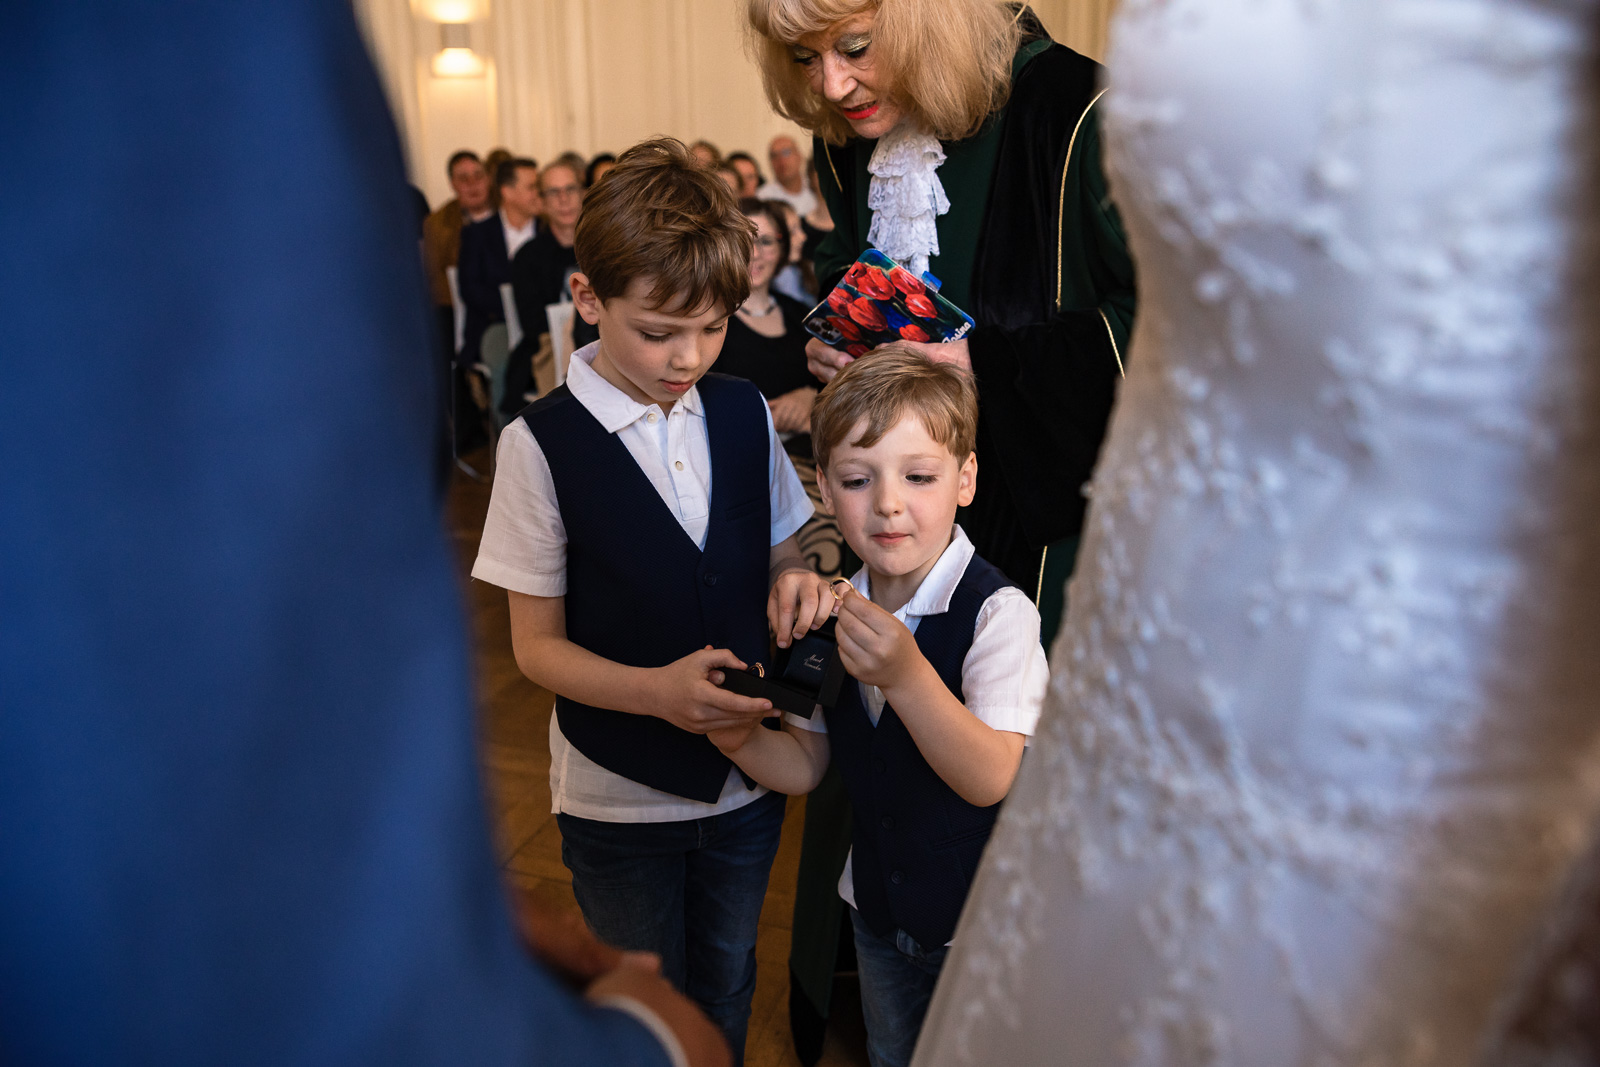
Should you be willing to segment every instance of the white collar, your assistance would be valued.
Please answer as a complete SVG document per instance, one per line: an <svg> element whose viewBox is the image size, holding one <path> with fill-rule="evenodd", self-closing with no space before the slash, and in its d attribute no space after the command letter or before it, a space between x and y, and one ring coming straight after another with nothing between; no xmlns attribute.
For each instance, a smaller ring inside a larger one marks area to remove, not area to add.
<svg viewBox="0 0 1600 1067"><path fill-rule="evenodd" d="M571 392L596 419L608 433L613 433L646 417L653 411L660 417L666 415L657 404L640 404L604 378L591 366L599 351L600 341L595 341L574 352L570 358L566 383ZM676 402L675 408L682 408L688 415L703 417L703 409L696 384Z"/></svg>
<svg viewBox="0 0 1600 1067"><path fill-rule="evenodd" d="M521 227L515 227L510 224L508 219L505 214L503 208L498 213L504 229L510 233L519 234L531 232L537 221L537 217L530 217L528 221Z"/></svg>
<svg viewBox="0 0 1600 1067"><path fill-rule="evenodd" d="M952 539L906 604L893 614L904 623L908 616L926 617L948 611L951 600L975 553L975 548L959 525L955 523ZM867 569L863 567L849 580L858 592L870 599L870 582Z"/></svg>

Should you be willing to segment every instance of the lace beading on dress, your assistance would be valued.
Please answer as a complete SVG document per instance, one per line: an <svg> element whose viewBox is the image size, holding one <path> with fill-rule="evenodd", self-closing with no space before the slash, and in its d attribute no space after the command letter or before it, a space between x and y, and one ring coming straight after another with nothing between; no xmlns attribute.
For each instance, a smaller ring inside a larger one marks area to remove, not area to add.
<svg viewBox="0 0 1600 1067"><path fill-rule="evenodd" d="M1103 450L1044 717L987 850L918 1045L915 1067L1044 1067L1485 1067L1552 909L1600 827L1600 665L1593 534L1600 511L1600 452L1569 331L1578 296L1566 288L1577 71L1598 0L1122 0L1113 40L1104 127L1108 172L1139 268L1139 317L1115 416Z"/></svg>
<svg viewBox="0 0 1600 1067"><path fill-rule="evenodd" d="M867 167L872 175L867 202L873 214L867 242L918 276L928 269L930 256L940 254L936 217L948 212L950 205L936 171L946 158L937 138L904 122L880 139Z"/></svg>

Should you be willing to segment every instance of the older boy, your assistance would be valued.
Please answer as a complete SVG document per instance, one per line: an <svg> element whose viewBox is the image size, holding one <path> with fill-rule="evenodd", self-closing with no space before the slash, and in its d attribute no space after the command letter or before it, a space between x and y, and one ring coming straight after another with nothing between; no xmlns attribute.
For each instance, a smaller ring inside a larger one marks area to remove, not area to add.
<svg viewBox="0 0 1600 1067"><path fill-rule="evenodd" d="M704 735L708 730L754 724L772 709L769 702L738 697L715 686L720 670L765 657L768 594L804 627L826 619L826 586L803 562L792 537L812 512L759 393L747 381L706 374L720 352L727 319L747 295L752 228L719 178L697 166L678 142L660 139L631 148L590 195L574 238L579 270L570 281L577 312L599 328L600 340L573 355L566 384L526 409L502 436L495 486L474 575L509 589L513 649L525 675L558 695L550 730L552 799L578 904L596 934L621 948L659 953L664 972L719 1024L740 1063L754 984L756 926L783 817L783 797L747 781Z"/></svg>
<svg viewBox="0 0 1600 1067"><path fill-rule="evenodd" d="M976 392L968 375L892 345L848 365L820 394L812 414L812 431L822 498L832 507L845 538L865 564L841 600L837 628L840 656L853 679L821 724L790 719L781 733L739 726L712 735L722 750L755 779L777 790L799 794L815 786L833 755L854 806L852 851L838 889L851 908L873 1067L908 1064L936 980L984 845L1036 722L1048 679L1037 611L1028 597L977 555L953 518L976 490Z"/></svg>

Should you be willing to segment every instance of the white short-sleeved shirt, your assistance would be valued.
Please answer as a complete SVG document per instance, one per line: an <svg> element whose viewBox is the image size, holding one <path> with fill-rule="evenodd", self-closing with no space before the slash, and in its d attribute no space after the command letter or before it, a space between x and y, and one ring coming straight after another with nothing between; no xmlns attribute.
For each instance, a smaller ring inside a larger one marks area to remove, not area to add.
<svg viewBox="0 0 1600 1067"><path fill-rule="evenodd" d="M537 234L537 218L530 218L522 227L512 227L502 210L499 215L506 244L508 260L513 259L521 248Z"/></svg>
<svg viewBox="0 0 1600 1067"><path fill-rule="evenodd" d="M623 443L687 534L703 549L709 524L711 462L704 410L697 386L664 413L658 405L635 402L591 367L599 347L595 342L573 354L566 382L576 400ZM501 435L490 505L472 577L530 596L554 597L566 595L566 535L548 462L524 420L514 419ZM656 790L598 766L568 743L553 715L550 726L552 811L608 822L664 822L699 818L734 810L765 794L764 787L747 788L737 770L732 770L717 803L703 803ZM812 506L767 414L772 546L792 536L814 512ZM659 610L643 604L639 610Z"/></svg>
<svg viewBox="0 0 1600 1067"><path fill-rule="evenodd" d="M1007 586L990 595L981 606L976 619L972 644L962 663L962 689L968 711L995 730L1019 733L1031 739L1049 683L1049 668L1040 640L1041 619L1031 599L1019 588ZM945 612L976 550L958 524L951 542L907 603L893 614L915 634L922 618ZM877 725L886 701L880 689L857 682L872 724ZM848 857L838 887L841 898L854 907L852 861ZM865 567L850 579L857 591L870 599L870 584ZM808 720L790 719L799 727L816 732L827 732L823 715Z"/></svg>
<svg viewBox="0 0 1600 1067"><path fill-rule="evenodd" d="M792 193L779 182L774 179L763 184L757 191L757 198L763 200L781 200L787 202L802 219L816 209L817 195L803 183L800 192Z"/></svg>

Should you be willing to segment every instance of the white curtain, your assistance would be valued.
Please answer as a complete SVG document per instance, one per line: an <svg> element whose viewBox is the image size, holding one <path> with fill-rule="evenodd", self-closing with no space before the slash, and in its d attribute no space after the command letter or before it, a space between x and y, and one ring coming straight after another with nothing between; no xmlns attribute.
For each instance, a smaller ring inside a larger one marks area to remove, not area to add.
<svg viewBox="0 0 1600 1067"><path fill-rule="evenodd" d="M762 92L759 75L743 46L742 4L735 0L496 0L493 9L497 101L503 142L544 157L570 148L586 155L604 150L617 151L650 135L669 134L688 140L707 138L724 150L745 149L764 163L766 145L775 134L799 132L771 113Z"/></svg>
<svg viewBox="0 0 1600 1067"><path fill-rule="evenodd" d="M621 148L656 133L711 141L725 151L744 149L757 157L765 171L765 145L784 132L809 145L809 138L770 111L744 41L741 0L491 0L487 19L473 25L472 45L488 63L488 75L479 79L436 79L428 63L441 44L437 25L413 15L409 0L352 0L404 137L413 178L436 204L449 196L443 165L450 152L463 147L482 152L497 144L543 160L569 148L585 155ZM1104 54L1106 26L1115 0L1033 0L1034 8L1054 38L1096 59Z"/></svg>
<svg viewBox="0 0 1600 1067"><path fill-rule="evenodd" d="M1031 5L1055 40L1097 60L1104 60L1108 24L1117 6L1117 0L1030 0Z"/></svg>

